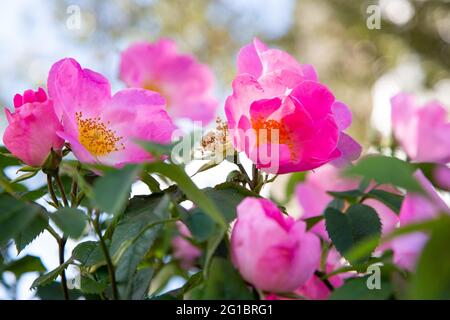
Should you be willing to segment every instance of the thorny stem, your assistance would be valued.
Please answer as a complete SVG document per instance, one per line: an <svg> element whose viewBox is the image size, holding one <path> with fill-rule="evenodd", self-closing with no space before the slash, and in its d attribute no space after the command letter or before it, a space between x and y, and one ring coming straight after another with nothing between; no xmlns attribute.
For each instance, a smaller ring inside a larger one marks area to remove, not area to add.
<svg viewBox="0 0 450 320"><path fill-rule="evenodd" d="M93 222L94 228L98 236L100 241L100 245L106 260L107 266L108 271L111 283L113 298L114 300L118 300L119 298L116 281L115 276L115 270L107 247L101 232L99 220L100 218L100 212L96 209L94 213L95 215Z"/></svg>

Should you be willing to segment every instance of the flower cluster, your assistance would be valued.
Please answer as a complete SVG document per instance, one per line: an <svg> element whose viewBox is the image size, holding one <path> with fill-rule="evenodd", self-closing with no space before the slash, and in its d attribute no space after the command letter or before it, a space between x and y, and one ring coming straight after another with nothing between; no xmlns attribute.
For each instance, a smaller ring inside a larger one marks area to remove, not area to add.
<svg viewBox="0 0 450 320"><path fill-rule="evenodd" d="M130 298L164 290L150 285L152 275L162 283L170 271L191 280L178 291L189 297L216 298L215 293L229 290L240 297L268 299L327 299L350 281L365 279L368 261L391 265L406 278L415 272L422 255L437 229L428 226L410 231L407 226L446 218L450 210L440 193L450 190L450 124L445 107L437 101L418 106L413 95L401 93L392 98L393 143L388 147L389 155L370 155L356 162L362 151L361 145L345 132L353 122L350 109L323 84L312 66L300 63L285 51L269 47L257 38L240 50L237 57L237 72L224 105L226 122L217 117L216 129L204 135L197 150L213 159L196 172L207 171L223 161L229 161L239 169L231 172L226 181L212 188L199 189L185 170L185 166L167 157L176 146L173 140L179 118L209 124L216 116L218 102L213 96L213 75L211 70L192 56L179 53L173 40L164 39L153 43L136 43L121 53L120 78L126 87L112 95L109 80L97 72L84 68L73 58L65 58L55 63L49 71L46 89L28 90L13 97L14 111L5 108L8 125L2 139L10 154L27 165L18 170L28 172L24 180L41 170L46 173L51 206L57 210L47 216L62 232L61 236L49 225L30 225L31 241L46 229L54 236L60 247L60 267L44 280L60 275L65 297L69 295L64 268L76 260L82 277L103 298ZM1 183L5 193L0 200L21 202L16 205L4 206L6 227L16 226L15 221L6 221L33 200L6 177ZM279 175L291 173L284 204L273 196L270 200L262 197L261 190ZM88 220L100 242L86 241L76 248L70 260L64 261L64 245L68 237L77 239L86 234ZM137 177L149 187L151 195L130 197L130 190ZM72 179L69 200L60 174ZM7 233L20 247L22 229ZM251 175L239 158L244 154L252 165ZM78 161L75 166L63 157L71 152ZM104 266L110 278L104 276L97 273ZM33 209L23 225L34 218L31 214L42 209ZM228 290L214 290L213 286L220 284ZM109 217L101 222L101 212ZM298 215L293 214L294 208L301 209ZM60 190L55 192L54 181Z"/></svg>

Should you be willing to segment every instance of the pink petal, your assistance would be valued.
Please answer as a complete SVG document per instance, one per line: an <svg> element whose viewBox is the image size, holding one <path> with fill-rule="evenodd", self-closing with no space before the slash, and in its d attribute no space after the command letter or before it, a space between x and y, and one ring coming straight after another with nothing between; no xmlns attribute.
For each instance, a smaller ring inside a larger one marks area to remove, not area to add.
<svg viewBox="0 0 450 320"><path fill-rule="evenodd" d="M302 104L314 120L318 120L323 118L331 112L331 108L335 100L333 94L323 85L316 82L309 81L305 81L296 86L292 91L290 95L292 97Z"/></svg>

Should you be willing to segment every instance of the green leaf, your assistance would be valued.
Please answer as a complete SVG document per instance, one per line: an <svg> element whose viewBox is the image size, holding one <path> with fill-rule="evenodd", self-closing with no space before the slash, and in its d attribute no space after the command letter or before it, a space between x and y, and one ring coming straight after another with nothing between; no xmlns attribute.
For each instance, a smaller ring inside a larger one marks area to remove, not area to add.
<svg viewBox="0 0 450 320"><path fill-rule="evenodd" d="M67 207L58 209L55 213L51 215L51 218L58 227L68 236L74 239L78 239L83 233L86 227L87 223L87 216L82 210L74 208L69 208Z"/></svg>
<svg viewBox="0 0 450 320"><path fill-rule="evenodd" d="M354 201L358 199L360 197L364 195L364 193L357 189L353 190L344 191L338 192L330 191L326 192L335 198L338 198L350 201Z"/></svg>
<svg viewBox="0 0 450 320"><path fill-rule="evenodd" d="M222 300L250 300L254 298L251 292L239 274L228 260L223 258L215 257L211 263L209 275L205 282L201 291L201 299Z"/></svg>
<svg viewBox="0 0 450 320"><path fill-rule="evenodd" d="M227 227L224 217L213 201L206 196L193 182L182 168L176 165L162 162L154 162L146 166L148 172L152 172L161 174L176 182L179 188L185 193L188 198L220 225L225 228Z"/></svg>
<svg viewBox="0 0 450 320"><path fill-rule="evenodd" d="M134 300L140 300L145 299L147 295L150 287L150 283L152 279L153 275L153 269L151 268L145 268L137 271L137 272L134 276L133 282L131 290L132 294L131 299Z"/></svg>
<svg viewBox="0 0 450 320"><path fill-rule="evenodd" d="M19 254L22 250L42 233L48 225L48 218L43 215L37 215L30 223L30 224L17 235L14 238L15 244Z"/></svg>
<svg viewBox="0 0 450 320"><path fill-rule="evenodd" d="M139 176L142 169L141 166L129 165L121 169L108 172L102 177L97 179L94 184L94 200L93 198L94 205L104 212L111 213L117 218L118 216L123 210L129 197L131 186Z"/></svg>
<svg viewBox="0 0 450 320"><path fill-rule="evenodd" d="M354 166L349 168L345 171L345 175L352 176L361 176L366 179L372 179L381 184L391 184L413 192L421 192L422 188L416 179L414 179L413 174L415 170L415 167L409 163L396 158L378 155L371 155L362 159Z"/></svg>
<svg viewBox="0 0 450 320"><path fill-rule="evenodd" d="M25 192L20 194L20 198L25 201L34 201L39 199L46 195L48 191L47 186L43 186L45 187L41 187L35 190Z"/></svg>
<svg viewBox="0 0 450 320"><path fill-rule="evenodd" d="M309 230L314 227L314 226L325 218L323 215L319 215L321 216L315 216L310 218L304 219L304 223L305 222L307 226L307 230Z"/></svg>
<svg viewBox="0 0 450 320"><path fill-rule="evenodd" d="M35 279L31 286L31 290L38 287L47 285L53 282L72 262L74 260L71 258L53 270Z"/></svg>
<svg viewBox="0 0 450 320"><path fill-rule="evenodd" d="M386 235L380 240L378 235L371 236L361 242L352 248L348 254L348 258L350 261L363 259L364 257L368 256L377 245L386 243L400 236L422 231L425 232L430 232L440 223L440 219L431 219L416 223L412 223L396 229L387 235Z"/></svg>
<svg viewBox="0 0 450 320"><path fill-rule="evenodd" d="M9 263L2 268L0 268L1 272L8 271L13 272L17 280L19 278L24 274L30 272L37 272L41 273L46 271L46 269L42 263L40 258L33 256L27 255L20 259Z"/></svg>
<svg viewBox="0 0 450 320"><path fill-rule="evenodd" d="M13 156L5 147L1 146L0 147L0 168L4 168L12 166L17 166L22 164L22 162L18 159Z"/></svg>
<svg viewBox="0 0 450 320"><path fill-rule="evenodd" d="M343 199L339 198L335 198L328 203L327 208L333 208L337 210L343 210L343 209L345 206L345 201Z"/></svg>
<svg viewBox="0 0 450 320"><path fill-rule="evenodd" d="M39 205L32 203L26 203L7 194L0 194L0 244L4 243L4 242L17 236L34 222L36 217L40 215L45 215L45 209Z"/></svg>
<svg viewBox="0 0 450 320"><path fill-rule="evenodd" d="M416 271L412 282L411 299L450 299L450 252L449 248L450 240L450 218L446 216L442 216L438 221L433 231L430 239L425 246L417 264Z"/></svg>
<svg viewBox="0 0 450 320"><path fill-rule="evenodd" d="M171 202L169 196L166 195L159 199L158 204L150 211L146 210L123 220L118 224L112 238L110 250L113 262L116 267L116 279L121 298L126 299L130 299L132 295L134 275L139 264L145 255L151 248L154 241L162 228L162 224L167 222L169 218L169 206ZM127 212L124 216L127 217Z"/></svg>
<svg viewBox="0 0 450 320"><path fill-rule="evenodd" d="M77 260L85 266L89 267L94 266L98 266L106 264L105 258L100 246L99 242L95 241L87 241L79 244L73 249L72 254L73 259Z"/></svg>
<svg viewBox="0 0 450 320"><path fill-rule="evenodd" d="M222 215L228 223L236 219L237 215L236 207L248 196L257 196L246 189L234 184L230 183L224 183L211 188L207 188L202 190L215 204L218 209L220 210Z"/></svg>
<svg viewBox="0 0 450 320"><path fill-rule="evenodd" d="M57 282L52 282L46 286L38 287L36 291L36 296L43 300L64 300L63 292L62 290L61 283ZM84 296L84 297L88 298L86 296L81 294L82 293L78 290L69 290L69 296L71 300L75 300L80 298Z"/></svg>
<svg viewBox="0 0 450 320"><path fill-rule="evenodd" d="M327 208L325 212L326 226L327 231L333 243L338 251L353 264L362 261L353 261L349 259L348 253L352 248L365 240L374 237L380 238L381 234L381 223L377 213L374 209L368 206L360 204L355 204L350 207L345 214L333 208ZM376 245L370 250L373 251L376 247Z"/></svg>
<svg viewBox="0 0 450 320"><path fill-rule="evenodd" d="M24 181L29 179L35 176L36 176L39 171L30 171L32 172L28 172L18 177L11 181L11 183L16 183Z"/></svg>
<svg viewBox="0 0 450 320"><path fill-rule="evenodd" d="M382 190L375 189L368 192L367 195L370 198L376 199L384 204L397 214L399 214L404 197L400 195L389 192Z"/></svg>
<svg viewBox="0 0 450 320"><path fill-rule="evenodd" d="M391 283L387 281L381 280L381 289L368 289L367 284L367 277L361 277L359 278L353 278L346 281L344 285L336 289L332 293L329 299L332 300L386 300L390 298L393 293L393 289Z"/></svg>
<svg viewBox="0 0 450 320"><path fill-rule="evenodd" d="M186 213L181 215L181 219L186 225L192 234L195 239L200 242L206 241L209 237L213 235L216 229L216 225L212 219L202 211L197 208L195 208L190 211Z"/></svg>
<svg viewBox="0 0 450 320"><path fill-rule="evenodd" d="M91 275L82 275L80 279L80 288L81 292L88 294L99 294L103 292L107 287L107 285L106 281L98 281L94 279Z"/></svg>

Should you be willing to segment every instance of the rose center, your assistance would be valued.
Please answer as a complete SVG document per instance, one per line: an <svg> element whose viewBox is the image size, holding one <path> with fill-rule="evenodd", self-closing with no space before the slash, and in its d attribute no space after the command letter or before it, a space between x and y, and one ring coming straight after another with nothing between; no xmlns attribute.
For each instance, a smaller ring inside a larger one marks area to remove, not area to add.
<svg viewBox="0 0 450 320"><path fill-rule="evenodd" d="M261 118L252 121L252 128L256 131L257 137L257 144L259 145L264 143L281 144L285 144L289 145L291 143L291 139L289 134L289 130L281 123L275 120L264 120Z"/></svg>
<svg viewBox="0 0 450 320"><path fill-rule="evenodd" d="M78 135L79 141L93 156L103 156L115 151L117 151L125 149L124 144L120 142L124 137L117 136L115 131L108 129L109 122L105 123L102 122L100 117L82 119L82 113L77 112L76 117L78 128Z"/></svg>

